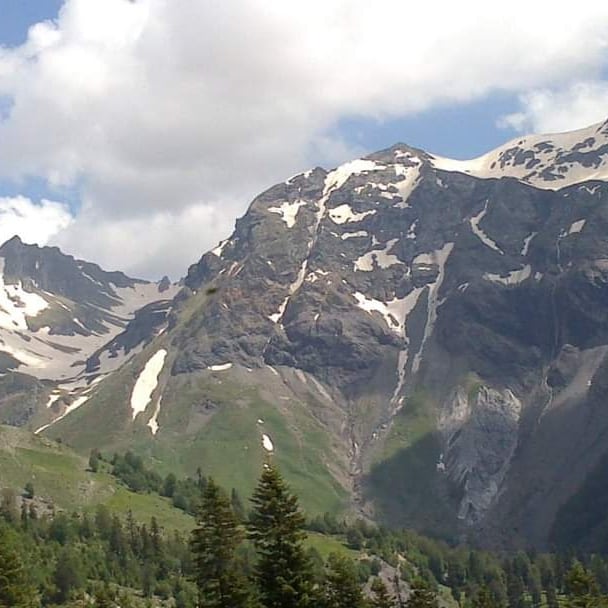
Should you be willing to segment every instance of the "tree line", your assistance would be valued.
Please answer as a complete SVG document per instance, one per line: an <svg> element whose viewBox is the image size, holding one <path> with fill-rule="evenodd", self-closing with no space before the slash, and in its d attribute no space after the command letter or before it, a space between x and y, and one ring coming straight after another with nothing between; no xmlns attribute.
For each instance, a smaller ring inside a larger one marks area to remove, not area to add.
<svg viewBox="0 0 608 608"><path fill-rule="evenodd" d="M189 535L166 531L155 517L145 524L136 521L130 512L122 519L101 505L92 513L36 512L33 486L29 483L18 506L14 493L3 491L0 502L0 608L38 608L42 606L113 608L167 607L180 608L410 608L435 607L449 595L465 608L607 607L608 565L602 556L524 553L503 555L455 547L406 531L387 530L360 520L349 524L328 514L307 521L298 505L298 501L274 466L266 464L246 513L240 499L235 506L234 492L227 493L212 480L201 475L194 481L198 494L194 531ZM330 555L326 560L306 542L311 530L321 538L340 538L352 551Z"/></svg>

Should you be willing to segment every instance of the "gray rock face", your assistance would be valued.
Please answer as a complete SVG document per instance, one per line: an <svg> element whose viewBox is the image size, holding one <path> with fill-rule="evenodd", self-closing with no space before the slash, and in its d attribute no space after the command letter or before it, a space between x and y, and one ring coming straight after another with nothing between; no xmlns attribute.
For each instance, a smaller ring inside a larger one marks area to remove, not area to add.
<svg viewBox="0 0 608 608"><path fill-rule="evenodd" d="M452 482L461 487L463 493L457 517L472 526L482 519L495 500L511 464L519 440L519 426L522 404L508 388L501 391L477 385L469 395L462 388L458 389L441 414L438 427L444 438L446 453L442 455L438 470L445 472Z"/></svg>

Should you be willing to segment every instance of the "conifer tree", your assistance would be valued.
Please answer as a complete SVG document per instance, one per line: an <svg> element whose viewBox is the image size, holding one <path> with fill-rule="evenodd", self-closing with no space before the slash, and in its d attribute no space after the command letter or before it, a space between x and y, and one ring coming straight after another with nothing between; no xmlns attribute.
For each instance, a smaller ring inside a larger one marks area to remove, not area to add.
<svg viewBox="0 0 608 608"><path fill-rule="evenodd" d="M438 602L436 594L429 583L429 582L421 578L417 578L412 582L410 595L406 603L406 608L438 608Z"/></svg>
<svg viewBox="0 0 608 608"><path fill-rule="evenodd" d="M472 608L494 608L496 604L491 592L488 587L484 585L478 589L474 596L473 596L471 604Z"/></svg>
<svg viewBox="0 0 608 608"><path fill-rule="evenodd" d="M237 521L232 511L229 500L216 483L210 478L202 493L200 504L197 514L197 526L192 533L191 545L194 553L196 582L198 587L200 608L240 608L248 605L248 592L245 581L236 562L235 553L242 539L242 535L239 530Z"/></svg>
<svg viewBox="0 0 608 608"><path fill-rule="evenodd" d="M567 573L565 582L567 591L569 596L567 604L569 608L588 608L600 605L599 598L599 589L596 581L592 574L585 569L580 562L576 561L572 567Z"/></svg>
<svg viewBox="0 0 608 608"><path fill-rule="evenodd" d="M371 608L394 608L395 604L388 591L387 587L381 578L376 577L373 581L371 587L372 596L370 603Z"/></svg>
<svg viewBox="0 0 608 608"><path fill-rule="evenodd" d="M363 608L365 604L363 595L354 564L349 558L335 554L331 554L328 559L327 570L323 587L323 598L322 602L323 608Z"/></svg>
<svg viewBox="0 0 608 608"><path fill-rule="evenodd" d="M264 469L252 498L253 508L248 526L248 536L253 542L258 554L258 560L255 567L255 577L263 606L267 608L304 608L312 604L312 580L310 562L303 546L305 519L299 508L297 497L292 494L276 468L268 463Z"/></svg>
<svg viewBox="0 0 608 608"><path fill-rule="evenodd" d="M29 583L23 562L14 547L8 533L4 530L0 529L0 608L34 608L39 605L35 592Z"/></svg>

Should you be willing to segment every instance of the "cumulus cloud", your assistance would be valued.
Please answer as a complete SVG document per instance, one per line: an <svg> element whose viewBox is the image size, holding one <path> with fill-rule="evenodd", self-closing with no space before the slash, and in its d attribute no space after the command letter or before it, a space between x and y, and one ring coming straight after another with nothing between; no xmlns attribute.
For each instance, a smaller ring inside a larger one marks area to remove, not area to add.
<svg viewBox="0 0 608 608"><path fill-rule="evenodd" d="M594 81L590 82L579 82L561 90L542 90L530 92L520 97L521 108L519 112L510 114L500 119L499 125L513 128L521 132L541 132L545 133L560 132L584 127L608 119L608 82Z"/></svg>
<svg viewBox="0 0 608 608"><path fill-rule="evenodd" d="M160 211L141 217L115 219L101 214L94 208L88 208L82 211L78 220L55 237L54 242L67 251L79 251L79 257L89 260L103 260L103 267L109 270L121 270L132 276L158 278L165 274L177 278L185 275L188 265L199 259L201 253L216 245L230 232L234 223L233 217L220 211L221 205L199 204L181 209L176 212Z"/></svg>
<svg viewBox="0 0 608 608"><path fill-rule="evenodd" d="M37 243L43 245L73 222L73 218L68 209L64 204L43 199L38 205L26 197L20 196L16 197L0 197L0 244L18 234L26 243Z"/></svg>
<svg viewBox="0 0 608 608"><path fill-rule="evenodd" d="M401 0L310 0L306 3L241 0L210 2L199 0L66 0L57 20L32 26L26 44L16 48L0 48L0 96L12 100L0 121L0 177L17 180L32 174L60 186L79 184L85 205L72 226L56 239L72 252L105 264L139 267L147 276L161 274L169 268L184 268L212 245L258 191L312 164L333 164L355 154L346 141L329 141L327 135L342 117L361 116L381 119L408 115L440 104L472 101L494 91L520 92L565 86L574 79L594 79L604 65L608 26L608 4L597 2L559 3L559 7L519 0L500 5L474 0L412 4ZM185 228L186 218L201 220L192 246L176 246L174 232ZM125 234L132 243L120 261L113 252L122 249L116 240ZM103 229L87 240L92 217ZM140 258L141 251L164 250L164 256Z"/></svg>

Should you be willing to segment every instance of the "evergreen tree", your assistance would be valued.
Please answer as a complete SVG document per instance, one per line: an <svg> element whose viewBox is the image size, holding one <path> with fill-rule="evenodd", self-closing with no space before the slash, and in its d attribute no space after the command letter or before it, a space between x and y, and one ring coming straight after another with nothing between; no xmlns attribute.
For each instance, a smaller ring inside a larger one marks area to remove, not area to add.
<svg viewBox="0 0 608 608"><path fill-rule="evenodd" d="M312 581L310 564L303 546L305 519L299 509L297 497L293 495L275 467L266 464L252 499L253 508L248 525L248 535L258 553L258 560L255 569L255 577L264 608L303 608L311 605L312 597Z"/></svg>
<svg viewBox="0 0 608 608"><path fill-rule="evenodd" d="M497 604L492 596L492 594L488 587L484 585L485 586L480 587L474 595L471 602L471 608L495 608Z"/></svg>
<svg viewBox="0 0 608 608"><path fill-rule="evenodd" d="M372 583L371 587L372 597L370 601L370 608L394 608L395 603L391 597L385 584L380 578L375 578Z"/></svg>
<svg viewBox="0 0 608 608"><path fill-rule="evenodd" d="M89 460L89 470L94 473L97 473L99 469L100 454L97 449L93 449L90 453Z"/></svg>
<svg viewBox="0 0 608 608"><path fill-rule="evenodd" d="M236 551L242 539L235 516L232 511L229 500L213 480L209 479L203 492L197 515L197 526L192 533L191 543L195 558L195 577L199 592L199 607L204 608L240 608L248 605L248 593L244 579L240 573L235 556Z"/></svg>
<svg viewBox="0 0 608 608"><path fill-rule="evenodd" d="M590 608L599 605L599 589L597 584L593 575L584 568L581 563L576 561L566 575L565 583L568 596L568 608Z"/></svg>
<svg viewBox="0 0 608 608"><path fill-rule="evenodd" d="M33 608L39 605L35 593L28 580L24 565L14 546L14 544L6 530L0 529L0 608Z"/></svg>
<svg viewBox="0 0 608 608"><path fill-rule="evenodd" d="M236 489L232 487L231 494L231 503L232 509L238 521L241 522L245 521L246 517L246 511L240 496Z"/></svg>
<svg viewBox="0 0 608 608"><path fill-rule="evenodd" d="M83 587L86 579L83 570L81 558L72 548L64 548L59 555L53 575L53 581L57 588L57 599L61 602L65 602L73 591Z"/></svg>
<svg viewBox="0 0 608 608"><path fill-rule="evenodd" d="M330 554L328 561L322 596L322 604L323 608L364 608L364 599L354 564L349 558L335 554Z"/></svg>
<svg viewBox="0 0 608 608"><path fill-rule="evenodd" d="M411 585L410 595L406 603L406 608L438 608L438 602L436 594L429 582L421 578L416 578Z"/></svg>

